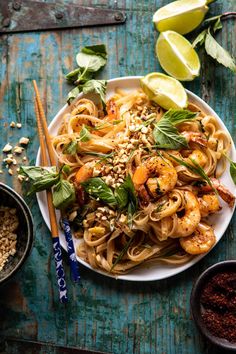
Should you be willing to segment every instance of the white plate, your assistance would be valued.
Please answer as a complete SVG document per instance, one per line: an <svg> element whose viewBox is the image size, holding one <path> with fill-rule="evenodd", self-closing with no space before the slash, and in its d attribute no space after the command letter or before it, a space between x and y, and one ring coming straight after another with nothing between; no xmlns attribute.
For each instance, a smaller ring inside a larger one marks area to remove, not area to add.
<svg viewBox="0 0 236 354"><path fill-rule="evenodd" d="M196 257L186 264L177 266L173 265L158 264L147 268L136 269L126 275L118 276L118 279L121 279L131 281L149 281L158 280L170 277L187 269L196 263L207 254L204 254ZM217 241L218 242L224 234L233 215L234 210L230 209L224 202L222 211L211 217L211 222L213 223ZM140 87L139 82L140 77L135 76L133 77L126 77L113 79L108 81L107 94L108 99L113 95L116 88L120 88L129 91L133 91ZM215 112L201 99L190 91L186 90L190 101L196 104L205 112L216 117L222 129L228 132L228 131L224 124ZM49 129L50 135L56 135L62 120L63 115L71 109L68 105L65 105L57 114L49 125ZM50 229L50 224L45 192L39 192L37 196L39 207L43 217L49 229ZM236 188L230 177L229 168L227 169L221 178L221 180L235 196L236 193ZM98 273L113 277L113 276L99 270L91 268L91 266L79 258L77 257L79 262ZM66 241L63 232L60 231L60 241L62 246L66 251ZM234 144L232 140L232 148L231 155L233 160L236 161L236 153ZM40 159L40 150L39 148L36 161L36 165L39 165ZM79 241L75 239L75 246ZM57 213L57 217L59 218L59 213ZM82 94L77 97L81 98Z"/></svg>

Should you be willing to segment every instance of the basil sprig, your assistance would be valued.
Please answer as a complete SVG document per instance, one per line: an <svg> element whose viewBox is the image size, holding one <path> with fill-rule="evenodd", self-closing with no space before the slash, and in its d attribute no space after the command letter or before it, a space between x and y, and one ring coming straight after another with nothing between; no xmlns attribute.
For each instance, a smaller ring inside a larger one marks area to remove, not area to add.
<svg viewBox="0 0 236 354"><path fill-rule="evenodd" d="M132 227L132 223L133 215L136 211L138 207L138 201L135 190L133 182L130 175L128 175L125 180L123 184L115 189L115 196L117 201L118 207L121 210L127 208L128 216L128 224L130 228Z"/></svg>
<svg viewBox="0 0 236 354"><path fill-rule="evenodd" d="M78 146L78 142L86 142L90 140L91 138L91 136L87 128L83 125L81 130L79 138L77 138L64 146L63 151L62 149L63 154L74 155L77 153Z"/></svg>
<svg viewBox="0 0 236 354"><path fill-rule="evenodd" d="M31 195L37 192L49 189L49 188L54 187L52 191L53 197L53 203L56 209L62 209L66 208L69 204L73 203L75 199L75 190L73 184L66 180L64 180L62 174L67 172L69 168L64 168L68 165L66 165L58 172L56 171L56 167L47 167L25 166L21 166L20 169L19 174L29 178L29 182L30 186L29 190L28 195Z"/></svg>
<svg viewBox="0 0 236 354"><path fill-rule="evenodd" d="M217 190L214 187L211 181L211 180L204 170L194 159L190 158L192 164L191 164L187 162L182 159L180 159L175 156L171 154L168 154L171 158L181 165L186 167L187 169L201 177L201 179L205 181L214 191L217 195L218 194Z"/></svg>
<svg viewBox="0 0 236 354"><path fill-rule="evenodd" d="M201 46L204 44L206 52L206 53L218 62L228 68L235 73L236 73L236 65L234 60L231 56L229 52L224 49L215 39L212 34L216 32L216 31L222 29L222 25L221 20L224 17L226 17L226 15L222 14L223 15L215 16L204 21L206 23L210 23L209 27L203 30L196 38L192 44L193 48L197 46L197 45Z"/></svg>
<svg viewBox="0 0 236 354"><path fill-rule="evenodd" d="M69 181L62 179L60 179L58 183L55 186L53 190L53 203L56 209L65 209L66 207L74 202L76 197L75 194L75 190L73 184L72 185Z"/></svg>
<svg viewBox="0 0 236 354"><path fill-rule="evenodd" d="M187 141L178 131L175 125L191 120L196 118L197 114L196 112L192 112L187 110L181 110L169 109L163 116L157 124L156 122L153 132L153 137L155 141L157 148L164 149L171 149L176 150L188 147Z"/></svg>
<svg viewBox="0 0 236 354"><path fill-rule="evenodd" d="M105 105L105 98L107 81L103 80L94 80L95 73L99 71L107 62L107 54L106 47L103 43L102 45L87 46L81 49L81 52L77 53L76 60L79 67L66 75L66 79L71 83L77 86L69 92L67 100L69 105L73 99L76 98L79 93L82 92L85 94L92 92L97 93L100 97L104 107Z"/></svg>
<svg viewBox="0 0 236 354"><path fill-rule="evenodd" d="M122 184L114 190L105 183L101 177L95 177L91 178L86 181L81 183L87 193L92 197L100 200L112 207L116 208L120 210L127 209L129 216L133 215L137 209L138 205L138 201L134 187L133 182L129 174L125 179L124 183Z"/></svg>
<svg viewBox="0 0 236 354"><path fill-rule="evenodd" d="M28 178L29 178L30 184L31 184L28 193L29 196L35 193L49 188L56 184L59 181L60 177L56 170L56 167L47 167L25 166L21 166L20 169L19 174Z"/></svg>
<svg viewBox="0 0 236 354"><path fill-rule="evenodd" d="M230 164L230 171L231 177L235 185L236 185L236 162L233 162L231 159Z"/></svg>
<svg viewBox="0 0 236 354"><path fill-rule="evenodd" d="M226 157L230 164L230 174L233 181L236 186L236 162L235 162L231 159L224 153L225 158Z"/></svg>
<svg viewBox="0 0 236 354"><path fill-rule="evenodd" d="M115 207L117 205L117 201L115 197L111 188L99 177L93 177L84 182L81 183L87 193L91 196L96 199L98 199L111 206L111 207Z"/></svg>

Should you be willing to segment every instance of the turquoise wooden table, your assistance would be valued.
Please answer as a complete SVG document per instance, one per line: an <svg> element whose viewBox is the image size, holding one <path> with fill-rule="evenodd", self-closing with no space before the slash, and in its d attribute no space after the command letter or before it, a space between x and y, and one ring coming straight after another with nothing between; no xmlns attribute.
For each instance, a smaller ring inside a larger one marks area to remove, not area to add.
<svg viewBox="0 0 236 354"><path fill-rule="evenodd" d="M66 306L59 303L52 252L50 234L40 214L36 199L32 199L28 201L33 214L35 230L35 241L31 255L18 275L7 284L0 288L0 331L3 353L31 353L14 342L5 349L3 339L9 337L51 343L48 349L33 351L39 353L60 353L53 345L69 346L112 353L162 354L187 354L212 353L211 348L199 335L191 318L189 301L192 285L200 273L209 266L219 261L236 258L235 216L221 241L205 258L192 268L172 278L157 282L135 283L114 280L97 274L81 266L81 284L73 285L69 278L69 265L66 270L70 302ZM64 75L74 67L76 54L82 46L100 43L106 43L109 55L109 60L102 74L103 79L129 75L143 75L152 71L161 70L155 57L154 46L157 35L151 22L152 15L157 8L169 2L167 0L151 1L119 0L75 1L76 4L115 8L125 10L127 18L125 25L93 27L89 28L4 35L0 36L0 149L8 142L16 143L21 136L28 136L31 140L26 154L30 165L34 163L39 143L37 138L33 102L33 92L32 79L36 79L43 97L47 116L49 122L65 102L66 95L70 88L65 82ZM235 77L229 70L217 65L200 50L202 66L201 75L197 80L184 85L211 105L223 120L234 138L236 137L236 122ZM235 57L236 51L236 24L234 20L224 21L224 27L217 37ZM215 15L229 10L236 11L236 0L219 0L211 5L210 15ZM8 175L3 163L1 179L21 193L21 186L16 177ZM10 121L22 122L22 129L9 129Z"/></svg>

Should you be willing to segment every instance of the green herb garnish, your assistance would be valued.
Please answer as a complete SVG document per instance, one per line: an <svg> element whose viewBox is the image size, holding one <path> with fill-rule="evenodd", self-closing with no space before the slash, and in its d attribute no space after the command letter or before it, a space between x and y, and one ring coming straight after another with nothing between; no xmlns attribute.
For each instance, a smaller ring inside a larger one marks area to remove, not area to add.
<svg viewBox="0 0 236 354"><path fill-rule="evenodd" d="M62 152L64 154L72 155L72 156L76 154L77 152L77 144L78 146L77 140L74 140L64 146Z"/></svg>
<svg viewBox="0 0 236 354"><path fill-rule="evenodd" d="M230 174L233 181L236 186L236 162L235 162L231 159L224 153L224 155L229 162L230 164Z"/></svg>
<svg viewBox="0 0 236 354"><path fill-rule="evenodd" d="M87 193L92 197L96 199L98 199L111 206L111 207L115 207L117 205L117 201L111 188L99 177L93 177L84 182L81 183Z"/></svg>
<svg viewBox="0 0 236 354"><path fill-rule="evenodd" d="M136 211L138 206L138 201L134 187L133 182L129 174L125 180L123 184L122 184L113 191L112 188L107 185L101 177L95 177L91 178L86 181L81 183L87 193L92 197L100 200L107 204L120 210L127 209L128 213L128 217L133 215Z"/></svg>
<svg viewBox="0 0 236 354"><path fill-rule="evenodd" d="M102 44L102 45L89 46L83 47L76 57L76 60L79 67L66 75L66 79L77 86L69 92L67 100L69 105L73 99L77 97L80 92L82 92L85 94L92 92L97 93L100 97L104 107L105 105L105 98L107 81L103 80L95 80L94 77L95 73L97 72L106 64L107 58L106 46Z"/></svg>
<svg viewBox="0 0 236 354"><path fill-rule="evenodd" d="M29 196L35 193L49 188L56 184L59 181L60 177L56 170L56 167L47 167L25 166L21 166L20 169L19 174L28 177L31 185L27 194Z"/></svg>
<svg viewBox="0 0 236 354"><path fill-rule="evenodd" d="M153 136L156 143L156 148L167 149L173 149L175 150L188 147L187 139L180 134L175 126L176 125L196 118L197 115L198 114L187 110L179 110L169 109L163 116L157 124L156 122L153 132Z"/></svg>
<svg viewBox="0 0 236 354"><path fill-rule="evenodd" d="M171 154L168 154L169 156L181 165L185 166L187 168L192 172L199 176L210 185L210 187L214 190L217 195L218 193L215 188L214 188L210 179L207 175L204 170L194 159L190 158L190 159L193 164L193 165L190 164L183 160L176 157Z"/></svg>
<svg viewBox="0 0 236 354"><path fill-rule="evenodd" d="M61 178L60 180L55 186L53 190L53 203L55 207L56 208L61 210L66 208L68 205L72 204L75 200L75 190L73 184L72 184L68 181Z"/></svg>
<svg viewBox="0 0 236 354"><path fill-rule="evenodd" d="M25 166L21 166L19 174L28 177L30 186L29 190L28 195L54 187L52 192L53 196L53 203L55 207L59 209L63 209L75 201L75 190L73 184L66 180L62 179L62 175L67 170L69 166L65 165L58 173L56 170L56 167L47 167ZM65 170L65 166L67 167Z"/></svg>
<svg viewBox="0 0 236 354"><path fill-rule="evenodd" d="M80 132L80 136L78 140L76 141L86 142L90 140L91 138L91 136L87 128L83 125L81 130Z"/></svg>
<svg viewBox="0 0 236 354"><path fill-rule="evenodd" d="M112 271L115 267L120 261L123 257L124 255L127 251L129 247L135 236L135 234L132 236L131 236L127 243L126 243L124 247L119 254L112 266L110 270L111 273Z"/></svg>
<svg viewBox="0 0 236 354"><path fill-rule="evenodd" d="M86 142L90 140L91 138L91 136L89 130L83 125L81 130L80 133L79 138L77 138L64 146L63 151L62 149L63 154L74 155L77 153L78 149L78 144L81 140L81 142Z"/></svg>
<svg viewBox="0 0 236 354"><path fill-rule="evenodd" d="M236 65L234 60L231 56L229 52L224 49L215 39L212 34L221 29L222 27L221 19L227 15L221 14L223 15L215 16L206 20L205 19L205 23L210 23L209 28L205 29L197 36L192 45L194 47L198 46L197 45L201 46L204 44L206 52L206 53L218 62L228 68L235 73L236 73ZM215 21L214 23L212 22Z"/></svg>

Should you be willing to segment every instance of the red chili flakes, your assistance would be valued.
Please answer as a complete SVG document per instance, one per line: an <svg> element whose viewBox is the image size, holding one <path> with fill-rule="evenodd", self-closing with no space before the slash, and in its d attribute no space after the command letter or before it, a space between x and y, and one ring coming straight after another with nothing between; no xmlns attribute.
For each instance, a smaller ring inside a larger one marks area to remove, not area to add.
<svg viewBox="0 0 236 354"><path fill-rule="evenodd" d="M214 276L208 283L203 290L200 301L203 306L202 314L202 318L207 328L214 336L228 340L230 342L236 342L236 273L231 272L229 273L220 273Z"/></svg>

